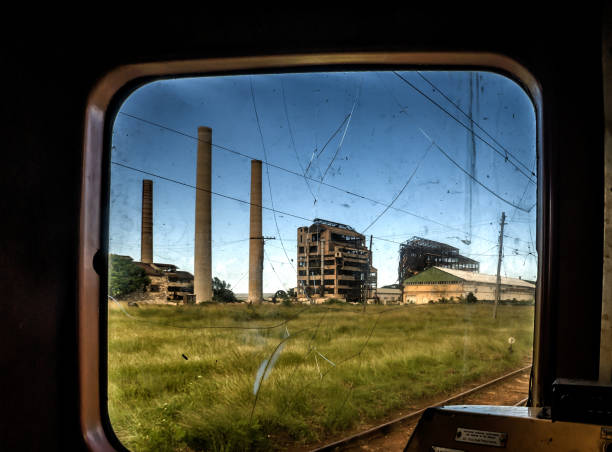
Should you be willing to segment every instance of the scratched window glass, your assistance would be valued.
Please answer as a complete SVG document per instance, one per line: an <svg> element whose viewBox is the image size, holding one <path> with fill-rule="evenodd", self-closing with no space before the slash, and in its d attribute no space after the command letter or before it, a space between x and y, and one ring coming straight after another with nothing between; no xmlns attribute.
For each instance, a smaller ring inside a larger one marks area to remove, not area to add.
<svg viewBox="0 0 612 452"><path fill-rule="evenodd" d="M444 71L360 71L219 76L155 81L138 89L124 101L114 120L110 166L108 329L108 412L117 438L131 450L310 450L404 416L437 402L512 405L526 402L532 353L535 286L538 279L536 241L537 199L536 116L530 98L516 82L492 72ZM451 397L502 376L502 382L458 400ZM380 450L402 449L411 427L405 423L399 429L405 438Z"/></svg>

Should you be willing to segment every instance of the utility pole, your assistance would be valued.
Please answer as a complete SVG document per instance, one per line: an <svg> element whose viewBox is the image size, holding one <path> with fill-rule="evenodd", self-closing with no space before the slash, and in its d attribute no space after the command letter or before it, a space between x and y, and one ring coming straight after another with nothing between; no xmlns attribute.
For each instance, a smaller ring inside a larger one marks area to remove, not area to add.
<svg viewBox="0 0 612 452"><path fill-rule="evenodd" d="M505 212L502 212L500 227L499 244L499 249L497 270L496 287L495 301L493 317L496 318L497 311L497 307L500 299L501 287L501 278L500 273L503 254L503 233L505 222Z"/></svg>

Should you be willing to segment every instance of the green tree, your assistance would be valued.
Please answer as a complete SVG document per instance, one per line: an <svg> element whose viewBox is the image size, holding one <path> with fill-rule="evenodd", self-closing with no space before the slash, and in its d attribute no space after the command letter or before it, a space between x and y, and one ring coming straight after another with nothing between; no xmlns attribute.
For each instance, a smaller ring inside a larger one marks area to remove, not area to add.
<svg viewBox="0 0 612 452"><path fill-rule="evenodd" d="M478 301L476 296L471 292L469 292L466 297L466 303L472 304L477 302Z"/></svg>
<svg viewBox="0 0 612 452"><path fill-rule="evenodd" d="M228 283L214 276L213 281L213 301L226 302L236 302L238 301L230 287L232 287Z"/></svg>
<svg viewBox="0 0 612 452"><path fill-rule="evenodd" d="M135 264L131 257L111 254L109 261L109 293L114 297L119 297L137 291L143 291L150 284L150 280L144 269Z"/></svg>

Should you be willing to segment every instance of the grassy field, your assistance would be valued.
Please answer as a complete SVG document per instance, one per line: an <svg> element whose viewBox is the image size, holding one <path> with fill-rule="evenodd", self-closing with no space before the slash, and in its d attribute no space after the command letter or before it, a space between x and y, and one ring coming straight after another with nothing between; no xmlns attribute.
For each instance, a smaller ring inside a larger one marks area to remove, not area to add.
<svg viewBox="0 0 612 452"><path fill-rule="evenodd" d="M312 442L376 419L440 393L453 391L465 383L519 367L531 358L533 327L533 306L499 306L497 320L492 320L492 305L368 306L366 312L354 305L296 306L201 305L184 307L144 305L137 307L109 306L108 393L111 422L119 439L131 450L207 450L218 451L283 449L283 445ZM516 339L511 352L508 343L509 336Z"/></svg>

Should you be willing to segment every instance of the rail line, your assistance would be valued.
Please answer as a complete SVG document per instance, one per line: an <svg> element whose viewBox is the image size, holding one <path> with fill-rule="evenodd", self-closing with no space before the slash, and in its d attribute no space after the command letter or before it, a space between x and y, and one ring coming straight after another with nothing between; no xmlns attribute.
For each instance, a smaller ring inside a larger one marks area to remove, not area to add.
<svg viewBox="0 0 612 452"><path fill-rule="evenodd" d="M331 451L338 447L347 446L352 443L391 429L393 427L412 419L418 418L426 409L446 405L450 403L466 397L484 389L490 386L505 380L521 373L533 367L530 365L525 367L518 369L473 388L455 395L446 399L397 418L364 431L345 437L341 439L317 448L310 451L314 452ZM527 398L525 398L515 404L515 406L520 406L526 403Z"/></svg>

